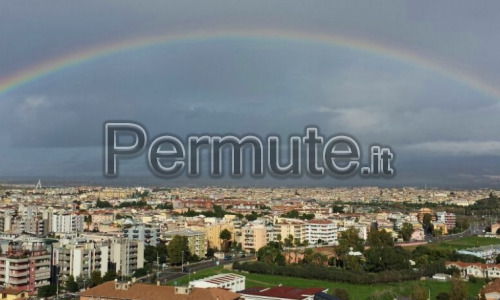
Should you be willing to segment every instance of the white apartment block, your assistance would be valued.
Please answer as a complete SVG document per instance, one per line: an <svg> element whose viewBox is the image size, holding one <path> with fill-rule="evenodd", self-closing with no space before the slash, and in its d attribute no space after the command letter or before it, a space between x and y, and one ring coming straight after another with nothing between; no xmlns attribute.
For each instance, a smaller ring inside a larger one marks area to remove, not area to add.
<svg viewBox="0 0 500 300"><path fill-rule="evenodd" d="M303 225L303 234L304 238L308 243L310 245L317 245L319 240L323 243L330 245L336 245L338 237L338 227L336 222L331 220L310 220Z"/></svg>
<svg viewBox="0 0 500 300"><path fill-rule="evenodd" d="M147 245L156 246L160 239L160 228L153 227L149 227L141 225L142 226L135 226L128 228L123 228L123 236L130 240L141 241Z"/></svg>
<svg viewBox="0 0 500 300"><path fill-rule="evenodd" d="M116 273L129 276L136 270L144 267L144 242L138 241L131 241L127 239L123 238L115 238L110 246L110 257L109 259L111 263L115 264Z"/></svg>
<svg viewBox="0 0 500 300"><path fill-rule="evenodd" d="M102 277L108 271L109 255L109 245L101 243L87 242L79 243L75 241L65 245L59 246L55 246L53 252L53 260L59 268L59 274L62 275L61 280L66 280L71 274L75 278L79 276L83 276L90 278L92 272L96 270L100 272Z"/></svg>
<svg viewBox="0 0 500 300"><path fill-rule="evenodd" d="M52 231L58 233L65 233L82 232L84 229L84 215L80 215L65 213L63 214L54 214L52 217Z"/></svg>

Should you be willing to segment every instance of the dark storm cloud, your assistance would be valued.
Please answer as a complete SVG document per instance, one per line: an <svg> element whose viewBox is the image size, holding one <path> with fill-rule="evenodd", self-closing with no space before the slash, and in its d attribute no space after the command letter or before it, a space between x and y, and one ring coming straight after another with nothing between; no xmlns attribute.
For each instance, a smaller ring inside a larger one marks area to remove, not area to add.
<svg viewBox="0 0 500 300"><path fill-rule="evenodd" d="M228 40L220 39L158 46L103 58L45 77L0 96L0 145L9 162L3 162L2 173L16 172L14 166L22 162L19 174L37 173L66 174L79 170L84 174L100 174L103 121L109 120L133 120L146 124L151 136L163 133L172 133L182 137L190 133L237 134L302 133L305 125L318 125L325 136L346 132L361 140L364 150L371 142L392 145L397 151L407 180L442 168L433 163L442 155L464 156L480 162L470 173L491 175L498 171L484 168L487 155L498 155L500 148L498 136L500 106L495 98L423 67L372 53L314 43L261 40ZM200 29L276 29L352 36L421 55L439 64L438 68L458 69L493 86L500 84L500 62L497 51L500 41L497 37L499 3L442 2L426 5L414 2L395 2L385 6L370 1L356 2L317 1L312 4L299 1L181 1L90 1L75 3L60 1L37 3L17 1L0 3L0 78L5 78L17 70L91 46L149 35L187 32ZM429 162L423 171L411 171L420 156ZM128 163L130 172L143 169L144 159ZM17 147L21 147L29 154L24 161ZM443 164L457 164L458 158Z"/></svg>

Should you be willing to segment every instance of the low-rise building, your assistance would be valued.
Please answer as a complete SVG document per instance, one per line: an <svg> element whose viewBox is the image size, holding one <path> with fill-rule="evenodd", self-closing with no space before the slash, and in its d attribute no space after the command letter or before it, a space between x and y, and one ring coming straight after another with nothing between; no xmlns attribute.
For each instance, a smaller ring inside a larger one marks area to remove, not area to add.
<svg viewBox="0 0 500 300"><path fill-rule="evenodd" d="M454 262L446 261L445 264L446 268L450 268L455 267L459 269L461 277L468 277L471 275L475 277L482 278L500 278L500 264L494 264L472 263L462 262L458 261Z"/></svg>
<svg viewBox="0 0 500 300"><path fill-rule="evenodd" d="M500 299L500 279L497 279L487 285L482 289L480 291L480 295L484 293L486 300L496 300Z"/></svg>
<svg viewBox="0 0 500 300"><path fill-rule="evenodd" d="M189 282L191 287L200 288L220 288L229 290L233 292L237 292L245 289L245 277L241 275L230 273L220 274L201 279Z"/></svg>

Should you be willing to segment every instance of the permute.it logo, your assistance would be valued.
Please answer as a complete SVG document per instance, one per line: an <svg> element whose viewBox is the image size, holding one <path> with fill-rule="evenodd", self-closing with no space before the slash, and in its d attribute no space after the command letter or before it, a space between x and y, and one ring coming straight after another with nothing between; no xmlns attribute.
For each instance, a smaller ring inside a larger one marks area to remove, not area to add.
<svg viewBox="0 0 500 300"><path fill-rule="evenodd" d="M266 174L279 177L300 176L304 173L311 177L323 177L327 175L335 177L346 177L357 175L364 177L392 177L395 173L393 166L394 154L389 146L374 145L370 147L368 163L362 166L360 145L354 138L347 135L337 135L326 139L321 135L317 127L305 127L303 136L291 135L286 143L287 155L283 155L282 140L279 135L270 135L263 139L255 135L238 136L234 135L189 135L182 141L172 134L162 134L149 141L146 129L140 124L133 122L105 122L104 127L104 175L108 177L118 177L119 161L123 159L132 159L146 152L148 167L157 176L169 178L178 176L184 173L191 177L200 176L202 159L210 160L209 174L213 177L222 177L224 168L223 162L228 161L231 176L240 177L244 175L244 165L252 166L249 172L252 177L261 177ZM119 142L122 136L127 136L132 142ZM245 163L244 157L250 162Z"/></svg>

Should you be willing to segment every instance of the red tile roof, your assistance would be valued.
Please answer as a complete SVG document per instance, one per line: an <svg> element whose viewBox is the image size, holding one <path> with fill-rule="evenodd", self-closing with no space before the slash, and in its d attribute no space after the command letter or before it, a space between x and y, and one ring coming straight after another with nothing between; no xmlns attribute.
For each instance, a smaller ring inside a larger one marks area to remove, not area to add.
<svg viewBox="0 0 500 300"><path fill-rule="evenodd" d="M108 298L134 300L160 300L162 299L169 300L234 300L239 299L241 295L221 288L208 288L204 289L200 288L193 288L190 294L176 294L174 286L161 286L137 283L131 284L131 286L126 290L115 289L115 281L110 281L85 291L80 294L80 299L89 299Z"/></svg>

